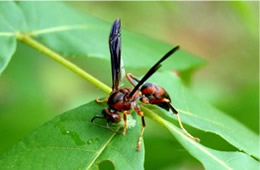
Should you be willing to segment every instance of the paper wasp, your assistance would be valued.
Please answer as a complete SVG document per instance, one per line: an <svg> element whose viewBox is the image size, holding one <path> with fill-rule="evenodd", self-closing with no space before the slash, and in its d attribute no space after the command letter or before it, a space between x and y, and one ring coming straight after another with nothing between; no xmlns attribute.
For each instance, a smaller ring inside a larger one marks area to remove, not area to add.
<svg viewBox="0 0 260 170"><path fill-rule="evenodd" d="M179 45L175 47L167 53L145 74L141 80L140 80L130 73L125 74L128 80L134 87L133 89L129 88L120 88L119 90L119 85L121 77L121 31L120 33L121 26L121 22L118 18L113 24L111 30L109 38L109 44L111 57L112 79L112 91L110 95L104 100L100 100L96 99L97 103L106 102L108 106L108 108L103 109L102 114L104 115L97 115L91 119L92 123L96 118L107 119L107 126L110 130L109 122L115 123L119 123L121 119L119 112L123 113L124 127L122 135L125 135L127 128L127 113L128 115L133 108L141 118L142 122L142 129L139 138L137 146L137 150L139 151L141 147L141 143L144 131L146 125L145 123L144 114L141 110L139 104L136 102L140 100L140 101L147 104L154 104L168 111L171 110L177 117L180 126L183 131L191 138L195 140L199 141L200 138L194 137L187 132L183 126L181 121L177 110L172 106L170 97L166 91L161 87L153 83L144 83L150 77L161 67L161 63L179 49Z"/></svg>

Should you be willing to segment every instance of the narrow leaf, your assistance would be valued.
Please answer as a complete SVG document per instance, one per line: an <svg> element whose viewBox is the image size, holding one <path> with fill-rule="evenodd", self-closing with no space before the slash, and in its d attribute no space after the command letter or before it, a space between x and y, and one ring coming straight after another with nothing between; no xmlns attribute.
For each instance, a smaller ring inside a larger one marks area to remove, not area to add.
<svg viewBox="0 0 260 170"><path fill-rule="evenodd" d="M228 142L239 149L244 151L249 154L259 158L259 136L253 132L236 120L230 117L224 113L207 104L196 97L184 86L179 78L175 75L169 72L155 74L149 81L154 82L163 86L171 96L173 105L177 108L183 121L184 122L196 128L200 129L204 131L215 133L223 138ZM156 113L164 113L160 115L167 119L172 120L176 120L176 116L171 113L158 108L159 107L149 107ZM244 113L237 113L240 114L246 114Z"/></svg>
<svg viewBox="0 0 260 170"><path fill-rule="evenodd" d="M240 152L231 152L219 151L212 149L208 148L193 140L186 136L180 129L175 127L174 125L167 121L161 118L155 113L148 109L144 107L142 108L146 111L146 115L163 125L168 129L173 136L175 136L178 141L185 147L188 152L196 158L203 164L206 169L230 170L232 169L237 170L252 169L258 169L260 163L249 156L244 153Z"/></svg>

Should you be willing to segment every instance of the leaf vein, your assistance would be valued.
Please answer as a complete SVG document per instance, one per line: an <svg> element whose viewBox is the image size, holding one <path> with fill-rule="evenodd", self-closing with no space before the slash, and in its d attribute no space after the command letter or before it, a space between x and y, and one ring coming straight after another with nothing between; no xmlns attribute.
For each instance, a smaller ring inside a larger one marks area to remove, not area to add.
<svg viewBox="0 0 260 170"><path fill-rule="evenodd" d="M211 123L222 127L227 129L231 129L230 128L225 126L222 124L218 122L213 121L209 119L208 119L198 116L195 114L191 112L179 109L177 109L178 111L184 114L192 116L192 117L196 117L197 118Z"/></svg>
<svg viewBox="0 0 260 170"><path fill-rule="evenodd" d="M97 154L91 162L86 169L89 170L87 169L91 169L90 168L95 162L105 149L114 137L116 134L117 133L113 133L109 139L107 141L101 148L97 153Z"/></svg>
<svg viewBox="0 0 260 170"><path fill-rule="evenodd" d="M150 116L158 122L161 122L172 134L172 131L170 130L172 130L182 137L182 138L190 143L209 156L214 160L216 161L229 170L231 170L233 169L226 164L226 163L219 159L214 155L208 151L208 150L204 148L199 144L192 140L188 137L179 131L178 128L177 128L173 125L167 121L163 119L154 113L154 112L147 108L144 108L148 111L147 112L151 114Z"/></svg>
<svg viewBox="0 0 260 170"><path fill-rule="evenodd" d="M208 155L213 159L218 162L226 168L230 170L233 169L229 167L226 163L219 159L214 155L211 153L206 149L202 147L197 143L186 136L178 130L171 124L167 121L164 120L165 123L169 126L177 133L183 138L195 146L203 152Z"/></svg>
<svg viewBox="0 0 260 170"><path fill-rule="evenodd" d="M89 27L86 25L62 25L64 26L51 27L43 29L35 30L31 31L29 34L33 36L37 36L38 35L50 33L55 32L59 32L63 31L74 30L86 29Z"/></svg>
<svg viewBox="0 0 260 170"><path fill-rule="evenodd" d="M17 34L14 32L0 32L0 36L15 36Z"/></svg>

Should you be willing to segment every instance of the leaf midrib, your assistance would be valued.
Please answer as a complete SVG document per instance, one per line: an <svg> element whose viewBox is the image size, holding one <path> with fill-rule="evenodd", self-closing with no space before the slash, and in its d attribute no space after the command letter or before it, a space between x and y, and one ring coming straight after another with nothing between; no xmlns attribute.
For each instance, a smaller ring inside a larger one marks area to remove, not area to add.
<svg viewBox="0 0 260 170"><path fill-rule="evenodd" d="M207 122L209 122L218 126L220 126L224 128L230 130L228 129L232 129L228 127L223 125L224 124L222 124L218 122L213 121L209 119L207 119L203 117L198 116L198 115L193 113L189 111L187 111L180 109L177 108L178 111L184 114L197 118L203 120Z"/></svg>
<svg viewBox="0 0 260 170"><path fill-rule="evenodd" d="M91 162L86 169L86 170L90 169L95 162L98 158L103 152L107 146L109 144L116 134L117 133L113 133L109 139L107 141L100 149L97 153L97 154Z"/></svg>
<svg viewBox="0 0 260 170"><path fill-rule="evenodd" d="M33 30L29 32L23 34L29 34L27 35L35 36L39 35L46 34L54 32L58 32L74 30L83 30L89 28L88 25L84 24L81 24L77 25L63 25L55 27L49 27L37 30ZM15 36L17 32L21 32L18 30L14 31L6 32L0 32L0 36Z"/></svg>
<svg viewBox="0 0 260 170"><path fill-rule="evenodd" d="M177 133L183 138L187 141L191 143L191 144L195 146L203 152L219 163L225 167L226 168L230 170L233 168L230 167L221 160L219 159L211 153L206 149L197 144L197 143L186 136L178 130L177 129L177 128L172 125L172 124L167 121L164 122L167 124L168 128L169 127L174 131Z"/></svg>
<svg viewBox="0 0 260 170"><path fill-rule="evenodd" d="M216 156L211 153L206 149L200 146L199 144L192 140L182 133L173 125L167 121L158 116L158 115L151 110L145 107L142 108L145 108L146 112L152 114L154 118L159 119L159 122L163 122L161 123L171 132L170 128L169 128L170 126L172 130L182 137L182 138L190 143L206 154L214 160L219 163L223 166L229 170L232 170L232 168L231 168Z"/></svg>

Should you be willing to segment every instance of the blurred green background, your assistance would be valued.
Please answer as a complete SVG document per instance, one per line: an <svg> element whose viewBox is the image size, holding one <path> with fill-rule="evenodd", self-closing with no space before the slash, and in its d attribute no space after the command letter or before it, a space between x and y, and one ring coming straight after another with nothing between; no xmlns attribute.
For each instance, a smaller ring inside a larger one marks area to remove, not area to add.
<svg viewBox="0 0 260 170"><path fill-rule="evenodd" d="M259 2L65 2L70 6L78 11L85 12L111 23L116 18L120 17L124 28L171 44L178 44L184 49L206 60L207 64L203 67L195 71L192 77L192 81L187 84L199 97L227 113L255 132L259 133L259 36ZM61 113L104 95L103 93L70 71L23 44L18 44L18 49L11 62L0 78L0 152L4 151L40 125ZM200 163L190 156L165 129L148 120L144 140L146 148L145 169L203 169ZM233 148L221 139L209 134L201 132L209 146L219 149L232 150ZM96 66L84 69L93 74L98 74L103 82L110 83L110 76ZM122 43L124 43L124 36L122 32Z"/></svg>

